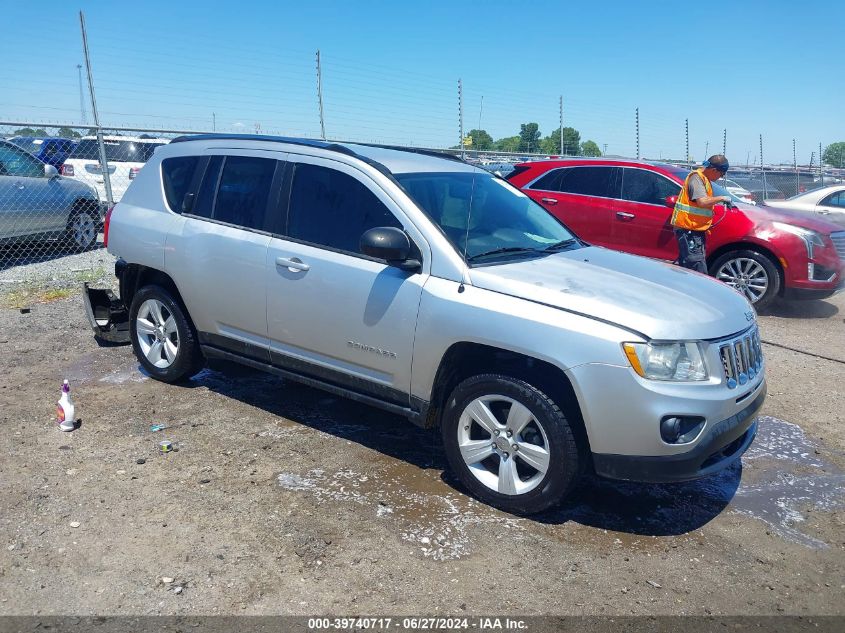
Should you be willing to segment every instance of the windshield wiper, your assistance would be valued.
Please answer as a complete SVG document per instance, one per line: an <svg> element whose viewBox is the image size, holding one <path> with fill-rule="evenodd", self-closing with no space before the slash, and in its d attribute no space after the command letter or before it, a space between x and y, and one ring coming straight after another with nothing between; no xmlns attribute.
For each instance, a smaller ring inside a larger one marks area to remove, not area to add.
<svg viewBox="0 0 845 633"><path fill-rule="evenodd" d="M580 245L581 241L576 238L571 238L556 243L549 246L542 250L546 252L552 252L557 251L564 250L572 246Z"/></svg>
<svg viewBox="0 0 845 633"><path fill-rule="evenodd" d="M539 253L543 252L533 248L521 247L503 247L473 255L467 258L468 262L484 257L507 253Z"/></svg>

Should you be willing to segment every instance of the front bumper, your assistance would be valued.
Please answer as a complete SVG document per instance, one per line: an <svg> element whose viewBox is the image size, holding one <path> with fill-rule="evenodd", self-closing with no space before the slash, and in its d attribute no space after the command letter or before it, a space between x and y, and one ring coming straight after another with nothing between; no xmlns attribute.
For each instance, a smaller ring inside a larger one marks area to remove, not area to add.
<svg viewBox="0 0 845 633"><path fill-rule="evenodd" d="M766 389L765 384L752 402L736 414L714 425L706 436L699 440L694 449L684 453L658 457L603 454L592 454L594 467L597 474L608 478L653 483L680 482L699 478L712 474L729 466L738 460L751 444L756 434L757 428L756 416L765 399Z"/></svg>

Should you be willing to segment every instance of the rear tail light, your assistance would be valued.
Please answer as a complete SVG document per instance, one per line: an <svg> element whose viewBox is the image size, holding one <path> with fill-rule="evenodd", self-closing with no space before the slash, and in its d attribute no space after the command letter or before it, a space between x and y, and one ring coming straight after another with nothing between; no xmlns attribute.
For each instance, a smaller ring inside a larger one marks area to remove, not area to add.
<svg viewBox="0 0 845 633"><path fill-rule="evenodd" d="M105 215L104 222L104 247L108 246L109 231L110 225L110 221L114 206L109 207Z"/></svg>
<svg viewBox="0 0 845 633"><path fill-rule="evenodd" d="M73 165L67 164L63 164L61 168L61 174L65 176L73 177L74 175L74 170Z"/></svg>
<svg viewBox="0 0 845 633"><path fill-rule="evenodd" d="M138 174L140 172L140 168L138 167L131 167L129 171L129 179L131 180L135 178Z"/></svg>

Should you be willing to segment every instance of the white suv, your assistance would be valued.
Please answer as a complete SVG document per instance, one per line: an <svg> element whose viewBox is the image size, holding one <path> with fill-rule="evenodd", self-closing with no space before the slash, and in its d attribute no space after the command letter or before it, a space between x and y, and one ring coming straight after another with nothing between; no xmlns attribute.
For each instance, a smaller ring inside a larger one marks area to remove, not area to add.
<svg viewBox="0 0 845 633"><path fill-rule="evenodd" d="M104 136L104 145L114 203L120 201L125 191L157 148L169 143L169 139L127 137L123 136ZM85 136L80 140L63 164L61 170L61 175L78 179L95 188L101 201L107 200L104 176L101 166L99 150L96 136Z"/></svg>
<svg viewBox="0 0 845 633"><path fill-rule="evenodd" d="M607 477L647 481L679 481L708 475L736 461L752 442L766 390L760 341L752 307L741 295L716 280L671 265L587 245L532 200L499 177L448 156L385 147L251 136L210 135L179 138L157 152L110 214L106 223L107 249L116 256L121 298L89 288L86 307L96 335L112 340L130 339L142 368L155 378L170 383L195 375L208 359L229 359L400 414L423 427L439 427L450 466L474 496L516 514L541 511L564 497L587 468Z"/></svg>

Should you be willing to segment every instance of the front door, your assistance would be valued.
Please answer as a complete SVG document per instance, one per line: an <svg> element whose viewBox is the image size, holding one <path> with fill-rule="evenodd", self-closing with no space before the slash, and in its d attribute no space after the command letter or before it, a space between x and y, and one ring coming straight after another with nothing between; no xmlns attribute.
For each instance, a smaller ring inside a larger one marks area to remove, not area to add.
<svg viewBox="0 0 845 633"><path fill-rule="evenodd" d="M293 169L285 236L271 239L266 257L267 317L271 358L273 364L404 406L409 404L410 374L417 313L426 274L403 271L359 252L359 240L367 229L383 226L404 227L398 207L367 175L350 166L326 159L298 157ZM406 229L414 243L421 243L410 224Z"/></svg>
<svg viewBox="0 0 845 633"><path fill-rule="evenodd" d="M816 212L824 218L845 228L845 190L831 194L823 199L816 208Z"/></svg>

